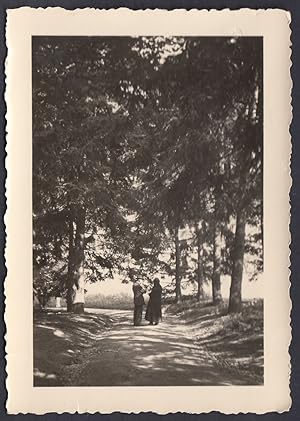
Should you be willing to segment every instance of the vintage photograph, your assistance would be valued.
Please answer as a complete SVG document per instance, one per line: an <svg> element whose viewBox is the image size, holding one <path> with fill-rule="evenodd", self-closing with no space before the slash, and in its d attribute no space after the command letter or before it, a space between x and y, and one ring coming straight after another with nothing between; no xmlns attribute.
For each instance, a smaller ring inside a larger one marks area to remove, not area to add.
<svg viewBox="0 0 300 421"><path fill-rule="evenodd" d="M264 384L264 270L263 131L264 125L263 36L178 36L32 36L32 204L33 280L33 387L87 386L247 386Z"/></svg>

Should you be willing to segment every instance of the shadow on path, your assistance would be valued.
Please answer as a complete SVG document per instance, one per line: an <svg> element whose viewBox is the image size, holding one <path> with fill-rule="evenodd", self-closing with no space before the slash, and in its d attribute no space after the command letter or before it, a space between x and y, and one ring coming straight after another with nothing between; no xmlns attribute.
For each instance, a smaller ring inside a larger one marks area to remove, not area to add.
<svg viewBox="0 0 300 421"><path fill-rule="evenodd" d="M220 366L206 348L195 342L193 338L188 336L186 327L178 321L177 316L167 316L159 326L144 325L137 327L132 326L131 313L126 311L106 313L115 321L113 329L105 333L103 338L81 354L80 361L76 366L72 365L68 366L64 372L64 384L82 386L159 386L216 385L244 385L255 384L237 370Z"/></svg>

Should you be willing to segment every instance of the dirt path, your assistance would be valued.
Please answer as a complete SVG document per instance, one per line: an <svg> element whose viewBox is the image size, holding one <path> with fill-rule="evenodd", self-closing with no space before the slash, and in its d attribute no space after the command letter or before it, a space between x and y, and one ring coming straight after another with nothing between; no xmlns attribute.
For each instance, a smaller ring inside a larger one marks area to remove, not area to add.
<svg viewBox="0 0 300 421"><path fill-rule="evenodd" d="M83 386L154 386L217 385L248 384L238 371L233 371L216 363L216 361L205 349L194 342L187 329L176 316L164 316L163 322L157 326L144 325L137 327L132 326L132 312L125 311L103 310L103 313L109 315L114 321L113 328L104 335L95 345L81 353L75 365L67 366L62 374L64 385Z"/></svg>

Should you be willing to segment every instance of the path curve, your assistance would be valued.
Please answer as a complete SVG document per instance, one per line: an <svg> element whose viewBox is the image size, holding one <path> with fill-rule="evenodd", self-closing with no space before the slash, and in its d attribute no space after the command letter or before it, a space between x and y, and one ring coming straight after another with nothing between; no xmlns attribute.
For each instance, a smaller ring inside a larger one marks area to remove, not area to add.
<svg viewBox="0 0 300 421"><path fill-rule="evenodd" d="M104 334L102 338L88 350L84 351L76 365L68 368L64 374L66 385L87 386L180 386L221 385L244 384L239 373L219 366L214 358L189 335L187 329L176 316L164 316L163 321L157 326L151 326L144 322L142 326L136 327L132 326L132 315L130 311L102 310L100 313L109 315L113 321L113 328Z"/></svg>

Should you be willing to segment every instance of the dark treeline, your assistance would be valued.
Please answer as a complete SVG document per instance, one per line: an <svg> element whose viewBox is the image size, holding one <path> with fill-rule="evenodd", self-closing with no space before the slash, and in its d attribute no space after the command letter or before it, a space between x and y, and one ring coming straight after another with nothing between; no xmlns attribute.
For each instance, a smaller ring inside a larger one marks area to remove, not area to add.
<svg viewBox="0 0 300 421"><path fill-rule="evenodd" d="M33 87L33 205L34 247L34 292L43 305L53 295L67 296L68 310L74 309L74 304L83 303L85 283L100 281L117 274L127 281L137 276L146 281L151 279L154 273L164 273L172 279L172 286L176 301L182 300L181 280L197 283L197 300L203 299L203 282L210 282L214 305L222 301L221 288L222 275L231 275L229 312L240 312L242 304L241 290L245 254L251 256L256 275L262 268L263 210L262 174L263 140L262 39L253 37L168 38L160 37L33 37L32 47Z"/></svg>

